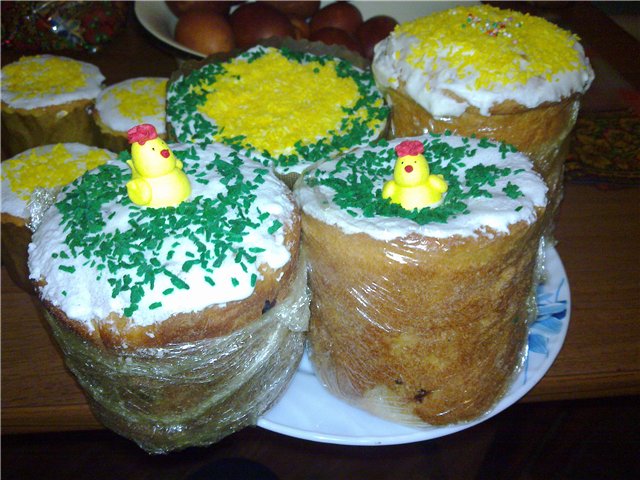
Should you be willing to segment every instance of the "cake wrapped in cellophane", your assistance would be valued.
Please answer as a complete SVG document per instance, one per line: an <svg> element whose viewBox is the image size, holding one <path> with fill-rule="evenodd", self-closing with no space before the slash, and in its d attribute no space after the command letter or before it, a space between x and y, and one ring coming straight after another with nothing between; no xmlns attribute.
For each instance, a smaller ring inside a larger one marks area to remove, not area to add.
<svg viewBox="0 0 640 480"><path fill-rule="evenodd" d="M309 264L309 279L312 296L309 336L311 360L322 383L335 395L378 416L413 426L446 425L474 420L488 413L510 386L526 357L527 327L536 314L535 289L538 284L542 225L547 189L528 158L507 145L477 139L435 134L375 143L312 167L297 181L294 191L303 212L303 240Z"/></svg>

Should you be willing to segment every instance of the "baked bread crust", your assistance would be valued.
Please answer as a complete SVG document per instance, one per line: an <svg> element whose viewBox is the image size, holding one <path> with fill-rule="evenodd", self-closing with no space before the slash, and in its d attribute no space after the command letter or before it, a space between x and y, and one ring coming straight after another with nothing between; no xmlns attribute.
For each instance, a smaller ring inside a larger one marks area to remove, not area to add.
<svg viewBox="0 0 640 480"><path fill-rule="evenodd" d="M304 266L301 261L294 269L289 295L258 319L243 328L223 337L207 338L198 341L155 348L140 348L133 351L109 351L87 340L45 310L45 319L49 322L53 335L64 353L66 365L74 374L85 391L93 414L108 428L134 441L149 453L163 453L188 447L209 445L246 426L255 425L260 417L281 395L296 371L304 350L309 310Z"/></svg>
<svg viewBox="0 0 640 480"><path fill-rule="evenodd" d="M167 93L159 88L165 86L168 79L164 77L135 77L106 87L98 96L95 101L95 106L92 110L91 115L96 128L96 141L97 145L117 153L130 148L128 140L127 131L136 124L147 123L152 124L156 128L158 137L164 140L167 138L165 131L164 98ZM122 112L116 115L120 122L129 117L125 123L109 123L117 120L110 118L117 111L128 106L128 94L136 97L140 101L157 108L154 115L154 110L146 110L143 115L137 116ZM125 97L117 97L123 93Z"/></svg>
<svg viewBox="0 0 640 480"><path fill-rule="evenodd" d="M87 254L65 270L54 239L64 242L70 229L82 228L78 222L71 227L58 215L72 204L73 192L101 192L106 187L107 195L93 206L93 212L117 211L99 231L115 248L119 239L109 236L109 228L124 218L132 222L131 210L140 210L121 200L126 193L113 187L129 177L125 166L117 162L85 175L51 210L34 235L30 261L32 278L41 278L38 288L52 333L64 354L65 362L85 392L94 414L105 426L130 439L148 452L161 453L198 445L208 445L248 425L252 425L277 400L296 371L305 347L309 298L306 288L306 272L300 259L301 216L290 191L265 169L243 163L241 157L224 162L226 150L214 148L203 154L190 147L183 151L185 161L190 157L192 178L206 181L192 182L192 200L174 210L145 212L147 218L162 217L164 229L145 229L139 216L136 233L154 257L145 256L145 265L163 261L177 273L186 270L183 258L193 258L191 240L208 262L203 270L183 280L188 286L186 295L172 295L167 285L156 279L146 284L142 301L162 299L167 309L152 317L147 308L120 311L108 281L75 289L73 283L97 276L101 252L88 234L81 238ZM75 306L84 300L92 302L91 307L109 305L103 314L76 314ZM108 280L125 278L130 260L126 257L109 272ZM257 253L246 265L238 261L239 251ZM152 249L155 238L163 238L165 248ZM187 219L185 228L168 225ZM101 187L92 191L87 185L93 180ZM205 282L215 288L201 288ZM229 291L239 285L240 292ZM229 250L218 248L222 242ZM212 265L219 258L223 264Z"/></svg>
<svg viewBox="0 0 640 480"><path fill-rule="evenodd" d="M1 216L2 226L2 261L15 283L29 293L34 293L33 284L29 279L28 258L28 247L32 238L32 232L43 213L53 200L58 189L77 177L93 165L95 160L89 160L93 154L104 155L104 162L108 157L115 158L114 154L84 144L68 143L66 144L51 144L30 149L7 160L2 165L7 177L3 179L3 196L6 200ZM13 172L23 172L18 175L17 186L11 180ZM19 193L23 180L27 186ZM24 195L29 198L20 199Z"/></svg>
<svg viewBox="0 0 640 480"><path fill-rule="evenodd" d="M392 106L390 117L391 136L396 138L421 135L426 132L441 133L448 131L463 136L485 137L511 144L531 159L535 168L542 176L549 189L548 195L549 203L546 214L548 226L547 231L552 230L553 221L562 199L563 192L564 162L568 154L570 139L570 133L575 124L580 106L581 95L577 93L558 102L548 102L534 108L528 108L510 100L491 107L489 116L481 115L476 107L469 106L463 114L457 117L436 118L418 104L408 95L402 83L398 89L385 89L384 92Z"/></svg>
<svg viewBox="0 0 640 480"><path fill-rule="evenodd" d="M27 253L32 234L30 229L26 226L26 220L7 213L1 213L1 231L2 239L1 243L2 255L2 262L13 281L20 287L30 293L33 293L33 287L29 279L29 274L27 262L28 258Z"/></svg>
<svg viewBox="0 0 640 480"><path fill-rule="evenodd" d="M92 117L97 130L97 137L96 142L99 147L107 149L117 153L129 149L129 144L126 131L122 132L114 130L107 126L102 120L97 110L92 111ZM166 139L166 133L158 134L158 138Z"/></svg>
<svg viewBox="0 0 640 480"><path fill-rule="evenodd" d="M91 99L81 99L63 104L31 109L14 108L3 102L1 103L3 147L8 158L32 147L50 144L75 142L90 145L95 145L95 128L92 122L90 113L95 101Z"/></svg>
<svg viewBox="0 0 640 480"><path fill-rule="evenodd" d="M96 134L97 138L96 142L101 148L105 148L115 152L118 152L129 149L129 146L126 132L119 132L110 128L103 123L98 112L94 109L92 113L92 118L97 130ZM164 139L165 135L158 135L159 137Z"/></svg>
<svg viewBox="0 0 640 480"><path fill-rule="evenodd" d="M303 240L310 264L309 276L313 297L310 328L311 355L319 376L330 391L350 402L391 420L412 424L444 425L477 418L488 411L506 390L524 358L528 318L534 309L534 274L541 229L541 219L530 225L523 222L510 226L510 234L470 238L452 237L448 239L427 238L415 234L388 242L377 240L365 234L346 235L339 229L303 213Z"/></svg>
<svg viewBox="0 0 640 480"><path fill-rule="evenodd" d="M133 350L138 348L157 347L224 336L238 330L259 319L264 312L281 301L289 295L292 282L296 274L300 245L300 232L301 224L300 213L296 206L291 224L285 228L284 243L291 256L289 262L281 268L273 270L266 265L259 267L263 278L257 281L252 295L240 301L229 302L224 305L215 305L200 311L173 315L164 321L146 326L135 325L126 317L112 313L106 318L94 321L94 330L90 331L84 323L69 318L65 313L48 301L43 299L44 306L56 320L87 340L106 349L124 348ZM43 279L37 286L43 286L47 279Z"/></svg>

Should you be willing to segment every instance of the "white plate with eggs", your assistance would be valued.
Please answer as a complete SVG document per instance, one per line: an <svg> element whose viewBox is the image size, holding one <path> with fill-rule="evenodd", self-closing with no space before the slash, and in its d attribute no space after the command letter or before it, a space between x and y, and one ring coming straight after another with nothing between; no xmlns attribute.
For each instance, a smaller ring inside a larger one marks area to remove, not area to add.
<svg viewBox="0 0 640 480"><path fill-rule="evenodd" d="M178 18L173 14L164 1L136 1L134 10L139 21L146 30L163 43L184 53L201 58L205 55L182 45L175 40L174 33ZM379 15L387 15L393 17L400 23L412 20L429 14L433 12L447 9L464 2L437 1L439 2L419 1L353 1L352 3L358 7L362 14L364 20ZM321 7L328 4L333 2L321 2Z"/></svg>

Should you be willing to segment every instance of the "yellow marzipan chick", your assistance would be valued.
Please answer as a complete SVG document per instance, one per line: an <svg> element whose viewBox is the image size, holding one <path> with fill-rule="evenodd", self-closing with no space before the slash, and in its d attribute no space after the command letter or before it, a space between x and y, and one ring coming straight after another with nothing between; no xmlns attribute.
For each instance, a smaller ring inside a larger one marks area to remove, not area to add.
<svg viewBox="0 0 640 480"><path fill-rule="evenodd" d="M448 189L448 185L441 175L430 174L428 163L423 154L424 147L420 141L404 141L396 146L397 159L394 168L394 178L383 185L382 198L389 198L392 203L400 204L406 210L419 209L437 204L441 201L443 195Z"/></svg>
<svg viewBox="0 0 640 480"><path fill-rule="evenodd" d="M138 205L156 208L176 206L189 197L191 190L189 179L183 171L183 163L177 159L164 140L158 137L155 128L149 124L142 124L132 128L128 132L129 143L131 143L131 153L132 159L127 162L132 170L132 179L126 184L128 195L132 202Z"/></svg>

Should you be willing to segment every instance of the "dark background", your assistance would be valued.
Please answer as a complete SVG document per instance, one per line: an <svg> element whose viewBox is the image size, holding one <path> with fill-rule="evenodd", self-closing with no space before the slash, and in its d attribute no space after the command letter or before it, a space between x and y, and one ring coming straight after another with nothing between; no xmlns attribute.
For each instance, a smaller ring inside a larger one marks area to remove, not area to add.
<svg viewBox="0 0 640 480"><path fill-rule="evenodd" d="M240 431L207 448L191 448L184 451L160 456L148 455L133 443L109 431L81 432L58 434L14 435L2 437L2 479L132 479L182 479L241 480L294 479L324 480L345 479L379 479L392 480L415 479L546 479L640 479L640 413L638 397L620 397L612 399L517 404L484 423L449 436L411 444L379 447L361 447L314 443L284 436L255 427Z"/></svg>
<svg viewBox="0 0 640 480"><path fill-rule="evenodd" d="M518 403L497 416L479 425L449 436L412 444L376 447L357 447L315 443L284 436L255 427L242 430L207 448L196 448L161 456L148 455L131 442L107 430L42 434L2 435L1 466L2 479L201 479L414 479L640 479L640 400L637 396L557 402ZM613 15L628 14L640 19L640 2L598 2L598 7ZM563 2L521 2L520 7L533 9L547 17L562 16ZM631 81L640 75L640 58L630 58L615 67Z"/></svg>

